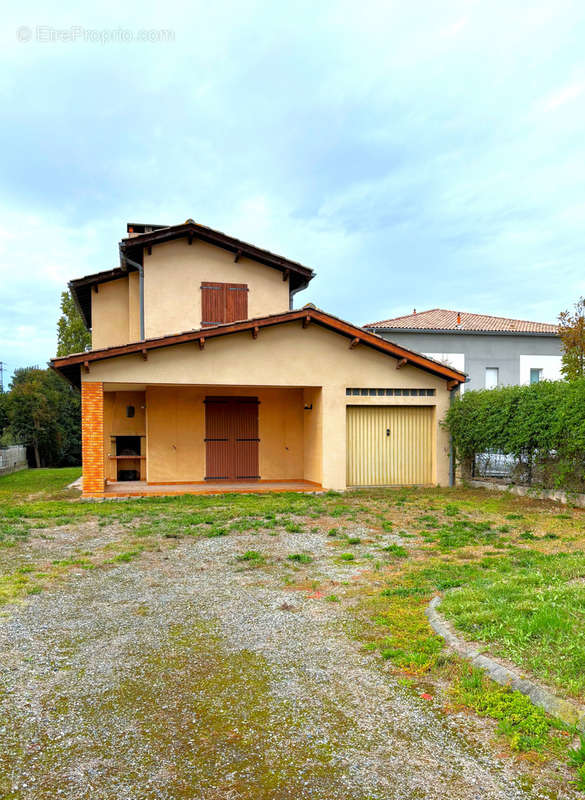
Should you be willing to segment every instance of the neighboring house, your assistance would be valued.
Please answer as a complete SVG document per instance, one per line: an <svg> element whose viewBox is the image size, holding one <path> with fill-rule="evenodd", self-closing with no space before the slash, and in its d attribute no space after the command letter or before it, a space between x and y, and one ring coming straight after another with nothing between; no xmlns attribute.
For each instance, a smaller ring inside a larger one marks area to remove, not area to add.
<svg viewBox="0 0 585 800"><path fill-rule="evenodd" d="M558 380L561 376L561 346L557 325L439 309L432 309L365 325L364 328L396 343L415 350L467 373L468 380L462 389L481 389L514 384L526 384L545 380Z"/></svg>
<svg viewBox="0 0 585 800"><path fill-rule="evenodd" d="M291 311L293 295L306 288L315 273L305 266L191 221L173 227L128 225L128 236L120 242L121 266L70 282L70 288L93 339L91 351L54 359L50 365L82 390L83 486L84 496L235 490L344 489L348 486L449 483L449 437L440 424L453 393L465 378L462 372L401 347L311 306Z"/></svg>

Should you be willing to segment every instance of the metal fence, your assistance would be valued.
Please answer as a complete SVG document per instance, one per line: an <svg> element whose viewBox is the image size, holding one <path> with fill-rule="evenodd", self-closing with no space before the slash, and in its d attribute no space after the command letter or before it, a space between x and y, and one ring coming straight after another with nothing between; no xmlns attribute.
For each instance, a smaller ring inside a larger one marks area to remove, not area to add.
<svg viewBox="0 0 585 800"><path fill-rule="evenodd" d="M0 475L4 475L13 472L27 468L28 464L26 454L26 447L22 445L9 446L11 447L0 448Z"/></svg>
<svg viewBox="0 0 585 800"><path fill-rule="evenodd" d="M472 478L497 478L503 480L511 480L514 474L517 470L521 462L514 456L500 452L496 450L489 450L482 453L476 453L472 466Z"/></svg>

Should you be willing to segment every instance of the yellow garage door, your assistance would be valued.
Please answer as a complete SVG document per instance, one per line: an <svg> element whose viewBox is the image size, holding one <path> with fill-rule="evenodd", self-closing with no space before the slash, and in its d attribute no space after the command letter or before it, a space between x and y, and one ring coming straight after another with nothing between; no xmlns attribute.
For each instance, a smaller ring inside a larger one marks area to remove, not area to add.
<svg viewBox="0 0 585 800"><path fill-rule="evenodd" d="M432 480L432 455L433 407L376 406L347 406L347 486L369 486L430 484Z"/></svg>

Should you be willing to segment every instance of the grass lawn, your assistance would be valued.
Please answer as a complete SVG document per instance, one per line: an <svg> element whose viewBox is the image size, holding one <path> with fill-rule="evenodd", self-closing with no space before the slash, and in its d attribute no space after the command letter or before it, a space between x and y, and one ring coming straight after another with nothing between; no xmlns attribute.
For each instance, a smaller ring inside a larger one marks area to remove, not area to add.
<svg viewBox="0 0 585 800"><path fill-rule="evenodd" d="M258 534L258 548L240 553L241 569L267 569L261 538L286 532L298 534L298 547L287 556L282 585L304 588L322 602L341 604L345 628L416 693L441 697L446 714L464 708L497 721L499 739L515 752L565 759L574 733L533 707L525 697L497 686L448 652L429 626L423 611L436 593L442 594L441 612L465 638L478 643L490 654L508 660L557 692L585 704L585 511L529 499L468 489L402 489L304 495L295 494L158 497L122 501L82 502L63 488L78 476L79 469L25 471L0 479L0 603L20 601L58 583L66 588L68 575L94 569L119 569L148 551L172 546L177 539ZM114 531L106 543L80 536L65 557L49 559L46 546L63 532L89 525ZM303 533L322 533L329 549L331 562L340 573L339 581L322 580L313 563L313 555L303 547ZM573 757L576 786L585 791L585 752ZM343 580L343 570L353 570L351 580Z"/></svg>

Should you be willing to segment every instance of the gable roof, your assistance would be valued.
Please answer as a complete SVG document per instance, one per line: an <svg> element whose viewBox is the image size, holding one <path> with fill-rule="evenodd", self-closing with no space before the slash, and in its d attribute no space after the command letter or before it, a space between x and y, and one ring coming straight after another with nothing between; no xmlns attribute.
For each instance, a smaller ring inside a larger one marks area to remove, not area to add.
<svg viewBox="0 0 585 800"><path fill-rule="evenodd" d="M313 270L299 263L195 222L189 218L185 223L172 226L148 226L152 230L134 234L134 229L148 227L143 225L128 225L130 235L120 241L120 253L142 265L144 249L164 242L185 238L190 242L198 240L214 245L234 254L235 260L244 257L276 269L289 276L291 292L295 292L306 287L315 274ZM91 329L91 292L93 287L103 283L125 277L129 272L136 269L130 265L125 265L69 281L70 291L88 329Z"/></svg>
<svg viewBox="0 0 585 800"><path fill-rule="evenodd" d="M371 347L381 352L443 378L457 385L465 381L465 374L451 367L391 342L312 306L306 306L301 309L233 323L227 323L205 328L87 352L51 359L50 366L75 385L80 386L80 371L82 367L88 368L92 362L133 354L141 354L146 355L148 351L185 343L197 341L203 346L206 340L227 335L298 321L303 321L303 327L313 323L331 330L350 339L352 343Z"/></svg>
<svg viewBox="0 0 585 800"><path fill-rule="evenodd" d="M554 324L529 321L481 314L477 314L436 308L390 319L366 324L364 328L374 330L385 330L398 329L403 331L416 332L422 331L433 332L462 332L512 334L545 335L556 335L558 331L558 326Z"/></svg>

